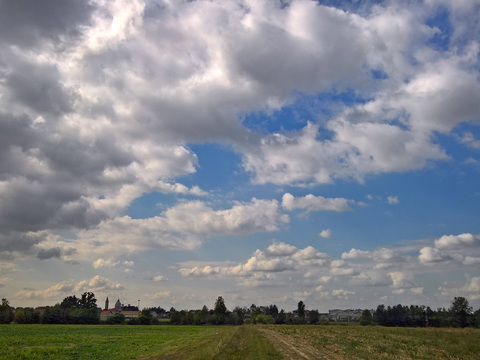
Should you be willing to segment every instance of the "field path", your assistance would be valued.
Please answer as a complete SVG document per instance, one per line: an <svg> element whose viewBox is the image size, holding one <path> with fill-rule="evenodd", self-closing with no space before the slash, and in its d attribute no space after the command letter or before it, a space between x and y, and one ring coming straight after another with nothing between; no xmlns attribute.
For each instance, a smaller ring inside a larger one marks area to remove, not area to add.
<svg viewBox="0 0 480 360"><path fill-rule="evenodd" d="M262 327L257 329L275 346L276 350L280 352L283 355L284 359L305 360L303 359L326 360L341 360L346 359L337 354L318 350L300 337L278 332L273 329Z"/></svg>

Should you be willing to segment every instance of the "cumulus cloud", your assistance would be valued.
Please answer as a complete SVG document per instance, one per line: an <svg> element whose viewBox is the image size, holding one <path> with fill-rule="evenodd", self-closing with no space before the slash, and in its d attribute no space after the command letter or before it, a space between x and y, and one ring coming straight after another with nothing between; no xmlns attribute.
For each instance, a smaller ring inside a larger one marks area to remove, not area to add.
<svg viewBox="0 0 480 360"><path fill-rule="evenodd" d="M415 280L413 276L413 274L397 271L399 272L391 272L387 274L390 276L393 283L393 288L400 289L408 289L415 288L417 292L418 290L418 285Z"/></svg>
<svg viewBox="0 0 480 360"><path fill-rule="evenodd" d="M285 193L282 198L282 207L287 210L304 209L308 212L315 211L331 211L342 212L347 211L352 209L348 205L348 203L353 201L342 198L325 198L321 196L315 196L311 194L307 195L304 197L295 197L289 193Z"/></svg>
<svg viewBox="0 0 480 360"><path fill-rule="evenodd" d="M264 251L257 249L252 257L245 262L237 265L228 265L220 266L204 264L191 267L185 266L180 267L179 271L182 276L191 277L232 277L238 279L238 283L242 285L246 284L251 280L258 284L267 282L271 280L276 280L275 274L296 272L301 269L316 268L323 268L329 262L329 256L310 246L303 249L299 249L286 243L274 243ZM328 276L321 276L318 281L328 282L331 278Z"/></svg>
<svg viewBox="0 0 480 360"><path fill-rule="evenodd" d="M388 196L387 200L389 205L395 205L399 203L400 202L397 196Z"/></svg>
<svg viewBox="0 0 480 360"><path fill-rule="evenodd" d="M93 262L93 267L96 269L103 267L107 267L110 268L115 266L119 264L119 261L117 261L113 258L104 259L100 258Z"/></svg>
<svg viewBox="0 0 480 360"><path fill-rule="evenodd" d="M480 140L477 140L471 132L465 132L461 138L460 139L461 143L462 143L471 148L475 149L480 150Z"/></svg>
<svg viewBox="0 0 480 360"><path fill-rule="evenodd" d="M420 254L418 258L420 262L425 264L443 262L448 261L452 259L450 256L436 248L429 247L425 247L421 249L420 250Z"/></svg>
<svg viewBox="0 0 480 360"><path fill-rule="evenodd" d="M50 235L47 242L42 243L42 246L61 247L64 254L75 245L75 251L69 253L69 259L90 259L93 253L99 257L93 264L95 268L104 267L112 267L119 264L117 257L152 249L163 249L190 250L200 245L204 237L216 235L227 235L236 236L259 232L271 232L279 230L282 225L289 222L289 217L280 211L278 202L274 200L261 200L253 198L251 202L236 202L230 209L222 210L214 210L205 203L200 201L182 202L166 210L159 216L143 219L134 219L128 216L119 217L101 222L95 228L78 231L74 241ZM269 251L280 251L274 249L277 245L273 245Z"/></svg>
<svg viewBox="0 0 480 360"><path fill-rule="evenodd" d="M405 257L401 255L401 249L389 248L380 248L374 251L367 251L355 249L351 249L347 252L341 253L341 258L345 260L350 259L350 260L357 259L371 259L377 262L383 262L387 261L391 263L405 261Z"/></svg>
<svg viewBox="0 0 480 360"><path fill-rule="evenodd" d="M351 296L355 295L357 293L355 291L351 291L342 289L334 289L332 292L332 296L334 296L336 298L344 300L348 300Z"/></svg>
<svg viewBox="0 0 480 360"><path fill-rule="evenodd" d="M444 296L448 297L457 296L464 296L472 300L476 300L480 299L480 277L472 277L468 276L464 285L460 286L449 287L446 283L438 288L439 293Z"/></svg>
<svg viewBox="0 0 480 360"><path fill-rule="evenodd" d="M321 231L318 235L319 237L324 238L330 238L332 235L332 231L329 229L325 229Z"/></svg>
<svg viewBox="0 0 480 360"><path fill-rule="evenodd" d="M106 278L97 275L92 278L93 279L81 281L75 285L74 290L76 292L95 291L118 290L123 290L125 287L120 284L112 281Z"/></svg>
<svg viewBox="0 0 480 360"><path fill-rule="evenodd" d="M265 253L266 256L269 257L284 256L288 256L292 255L298 251L298 249L294 246L281 242L276 242L266 248Z"/></svg>
<svg viewBox="0 0 480 360"><path fill-rule="evenodd" d="M44 290L22 290L14 294L14 297L18 299L46 299L59 298L67 295L72 292L76 293L91 292L100 292L108 290L122 290L125 288L120 284L97 275L89 280L84 280L77 283L73 281L66 281L55 284Z"/></svg>
<svg viewBox="0 0 480 360"><path fill-rule="evenodd" d="M295 185L327 183L346 178L362 181L365 175L419 169L431 162L449 159L444 149L434 141L436 132L447 134L460 123L478 119L480 112L480 84L475 72L476 57L475 42L456 44L458 51L442 52L431 49L427 42L439 31L428 26L410 9L391 3L369 8L368 12L340 10L311 1L291 1L287 7L275 2L241 5L235 1L170 2L161 7L139 0L93 1L66 7L60 0L47 0L43 6L1 3L2 72L0 76L0 149L3 155L0 164L0 231L2 251L28 252L40 241L25 234L62 229L85 230L119 218L136 198L152 192L204 197L208 193L195 185L188 187L175 180L196 171L199 159L187 144L210 141L226 143L241 154L243 167L252 174L254 182ZM367 95L368 102L350 105L324 123L310 123L298 131L265 134L248 129L240 120L252 112L273 112L294 102L298 94L314 94L332 91L339 93L354 88ZM348 211L348 199L329 199L312 196L285 199L285 208L290 209ZM467 23L473 23L473 10L446 4L451 10L457 40ZM41 251L40 258L57 257L53 249ZM385 72L385 80L371 75L375 71ZM464 142L475 145L475 140L465 133ZM284 57L286 47L296 56Z"/></svg>
<svg viewBox="0 0 480 360"><path fill-rule="evenodd" d="M445 235L441 237L434 242L436 248L441 249L447 249L456 248L480 246L480 235L475 235L468 233L456 235Z"/></svg>

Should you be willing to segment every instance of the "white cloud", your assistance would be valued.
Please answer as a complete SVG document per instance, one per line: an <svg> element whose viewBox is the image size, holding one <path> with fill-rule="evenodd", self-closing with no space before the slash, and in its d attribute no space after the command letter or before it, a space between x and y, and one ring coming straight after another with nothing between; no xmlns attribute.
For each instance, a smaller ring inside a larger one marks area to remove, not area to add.
<svg viewBox="0 0 480 360"><path fill-rule="evenodd" d="M278 202L274 200L259 200L254 198L251 202L240 203L236 202L230 209L222 210L214 210L203 202L199 201L182 202L168 209L159 216L145 219L134 219L128 216L118 217L114 219L103 221L93 229L81 230L76 234L77 238L74 242L61 239L57 236L48 238L48 244L59 248L60 250L74 247L76 251L69 256L73 259L88 259L94 254L101 257L94 262L94 268L105 267L112 267L120 263L114 259L121 256L152 249L173 249L190 250L200 245L203 237L215 235L241 235L258 232L271 232L279 230L282 225L289 222L289 217L280 211ZM272 245L271 252L276 245ZM106 260L103 256L109 256Z"/></svg>
<svg viewBox="0 0 480 360"><path fill-rule="evenodd" d="M330 238L332 235L332 231L329 229L325 229L321 231L318 235L319 237L324 238Z"/></svg>
<svg viewBox="0 0 480 360"><path fill-rule="evenodd" d="M367 251L355 249L352 249L347 252L342 253L341 258L345 260L350 259L371 259L375 261L382 262L388 261L392 263L395 262L401 262L405 260L401 254L401 249L380 248L374 251Z"/></svg>
<svg viewBox="0 0 480 360"><path fill-rule="evenodd" d="M356 294L356 292L342 289L334 289L332 292L332 296L333 296L339 299L347 300L352 296Z"/></svg>
<svg viewBox="0 0 480 360"><path fill-rule="evenodd" d="M124 290L123 286L108 279L97 275L89 280L84 280L77 283L70 281L66 281L55 284L44 290L22 290L14 294L14 297L18 299L45 299L60 298L68 295L68 293L99 292L114 290Z"/></svg>
<svg viewBox="0 0 480 360"><path fill-rule="evenodd" d="M420 254L418 258L420 262L425 264L442 262L451 260L451 257L444 253L438 249L430 247L425 247L421 249L420 250Z"/></svg>
<svg viewBox="0 0 480 360"><path fill-rule="evenodd" d="M356 276L352 276L351 281L350 279L349 284L353 285L368 286L387 286L392 285L392 280L390 276L383 271L378 271L367 270L369 271L362 272Z"/></svg>
<svg viewBox="0 0 480 360"><path fill-rule="evenodd" d="M350 276L360 274L355 269L351 268L332 268L329 273L334 276Z"/></svg>
<svg viewBox="0 0 480 360"><path fill-rule="evenodd" d="M267 257L272 256L270 257L283 256L288 256L292 255L298 251L298 249L294 246L281 242L276 242L271 245L265 250L265 254Z"/></svg>
<svg viewBox="0 0 480 360"><path fill-rule="evenodd" d="M441 237L434 242L436 248L443 249L459 248L464 247L480 246L480 236L467 233L456 235L445 235Z"/></svg>
<svg viewBox="0 0 480 360"><path fill-rule="evenodd" d="M468 276L465 284L461 286L448 287L446 283L438 288L439 293L443 296L448 297L459 296L463 296L471 300L476 300L480 299L480 277L472 277Z"/></svg>
<svg viewBox="0 0 480 360"><path fill-rule="evenodd" d="M289 193L285 193L282 198L282 207L287 210L304 209L308 212L315 211L331 211L342 212L347 211L352 209L348 205L348 203L353 201L342 198L325 198L321 196L315 196L311 194L307 195L304 197L295 197Z"/></svg>
<svg viewBox="0 0 480 360"><path fill-rule="evenodd" d="M397 196L388 196L388 199L387 197L388 204L393 205L398 204L400 202Z"/></svg>
<svg viewBox="0 0 480 360"><path fill-rule="evenodd" d="M168 281L168 279L163 276L159 275L160 276L156 276L152 279L157 282L162 281Z"/></svg>
<svg viewBox="0 0 480 360"><path fill-rule="evenodd" d="M93 262L93 267L96 269L103 267L108 267L110 268L115 266L119 264L119 261L115 261L115 260L116 259L112 258L105 259L100 258Z"/></svg>
<svg viewBox="0 0 480 360"><path fill-rule="evenodd" d="M95 291L118 290L122 290L125 288L120 284L112 281L106 278L96 275L91 279L87 281L87 280L82 281L75 285L74 290L76 292Z"/></svg>
<svg viewBox="0 0 480 360"><path fill-rule="evenodd" d="M393 283L393 287L397 289L410 289L415 288L415 291L419 292L418 287L418 285L415 280L413 274L397 271L399 272L391 272L387 274L390 276Z"/></svg>
<svg viewBox="0 0 480 360"><path fill-rule="evenodd" d="M412 287L414 288L410 288L410 291L415 294L419 295L423 294L424 290L424 288L422 287Z"/></svg>
<svg viewBox="0 0 480 360"><path fill-rule="evenodd" d="M186 233L192 233L200 235L240 235L255 232L270 232L279 230L279 226L289 222L289 216L280 212L279 206L277 200L261 200L253 198L251 202L247 203L236 202L231 209L216 211L208 207L205 203L198 201L194 201L180 204L167 210L164 214L164 218L171 230Z"/></svg>
<svg viewBox="0 0 480 360"><path fill-rule="evenodd" d="M460 139L461 143L465 144L466 145L471 148L475 149L480 150L480 140L475 139L474 135L470 132L465 132L461 138Z"/></svg>
<svg viewBox="0 0 480 360"><path fill-rule="evenodd" d="M463 262L463 264L468 265L475 265L480 264L480 257L476 257L466 256Z"/></svg>

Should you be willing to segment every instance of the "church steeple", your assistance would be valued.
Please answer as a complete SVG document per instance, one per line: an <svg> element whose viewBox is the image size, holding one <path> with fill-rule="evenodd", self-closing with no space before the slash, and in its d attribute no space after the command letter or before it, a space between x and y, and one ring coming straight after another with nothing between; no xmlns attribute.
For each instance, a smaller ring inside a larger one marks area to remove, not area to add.
<svg viewBox="0 0 480 360"><path fill-rule="evenodd" d="M109 308L109 300L107 296L105 303L105 307L104 310L108 310Z"/></svg>
<svg viewBox="0 0 480 360"><path fill-rule="evenodd" d="M115 304L115 309L120 310L122 309L122 305L119 299L118 299L116 303Z"/></svg>

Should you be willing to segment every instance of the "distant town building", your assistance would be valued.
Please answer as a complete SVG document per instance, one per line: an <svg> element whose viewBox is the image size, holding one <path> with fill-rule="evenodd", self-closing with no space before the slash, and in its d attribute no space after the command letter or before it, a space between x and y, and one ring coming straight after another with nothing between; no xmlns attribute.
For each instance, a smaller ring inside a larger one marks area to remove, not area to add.
<svg viewBox="0 0 480 360"><path fill-rule="evenodd" d="M124 315L126 319L129 319L138 318L141 312L142 311L136 310L122 310L123 306L119 299L117 301L114 308L113 309L109 309L109 303L108 296L105 302L105 309L101 312L100 317L101 320L106 320L117 313L121 313Z"/></svg>
<svg viewBox="0 0 480 360"><path fill-rule="evenodd" d="M329 321L344 321L348 322L353 321L358 321L360 318L362 314L363 310L361 309L349 309L345 310L339 309L332 309L334 310L329 310L328 317Z"/></svg>

